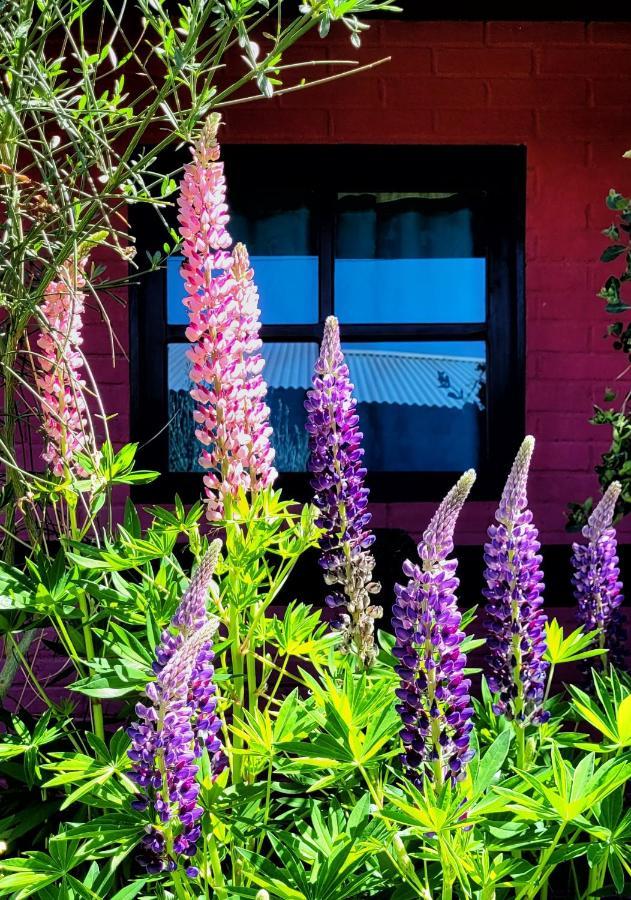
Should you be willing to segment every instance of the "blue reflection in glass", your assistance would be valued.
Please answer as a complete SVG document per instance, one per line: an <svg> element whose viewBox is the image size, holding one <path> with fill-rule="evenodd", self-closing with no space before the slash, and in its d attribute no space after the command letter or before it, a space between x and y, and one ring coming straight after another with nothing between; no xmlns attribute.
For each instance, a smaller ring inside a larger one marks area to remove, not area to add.
<svg viewBox="0 0 631 900"><path fill-rule="evenodd" d="M335 265L335 309L340 321L346 323L422 323L484 322L486 317L486 262L484 258L430 259L337 259Z"/></svg>
<svg viewBox="0 0 631 900"><path fill-rule="evenodd" d="M251 258L260 297L261 319L264 324L300 324L318 321L318 259L314 256L262 256ZM167 260L167 311L169 324L188 324L187 311L182 302L185 295L180 270L183 257L175 256Z"/></svg>

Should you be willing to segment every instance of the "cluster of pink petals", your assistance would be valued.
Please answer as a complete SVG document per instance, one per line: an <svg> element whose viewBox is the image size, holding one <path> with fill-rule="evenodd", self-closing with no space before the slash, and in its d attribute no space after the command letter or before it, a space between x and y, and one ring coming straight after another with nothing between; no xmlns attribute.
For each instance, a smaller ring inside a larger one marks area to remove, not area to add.
<svg viewBox="0 0 631 900"><path fill-rule="evenodd" d="M38 353L35 378L41 401L43 427L46 439L43 457L54 474L60 476L69 470L83 476L85 471L76 463L76 452L86 450L89 433L84 392L86 385L82 376L83 358L80 348L85 296L85 267L88 262L86 258L68 259L60 269L56 280L50 282L45 289L41 312L45 324L37 338Z"/></svg>
<svg viewBox="0 0 631 900"><path fill-rule="evenodd" d="M207 472L203 478L207 497L207 516L211 521L224 518L226 497L237 495L240 489L255 492L272 484L277 474L273 466L274 452L270 444L269 410L265 401L267 389L263 376L264 361L259 351L261 346L258 296L246 248L238 243L232 250L232 239L226 227L229 220L226 202L226 185L216 134L220 117L211 115L192 151L193 161L185 167L178 204L184 263L181 270L187 296L184 301L190 315L186 335L193 345L187 354L191 362L190 376L194 384L191 395L195 402L196 435L204 447L198 460Z"/></svg>

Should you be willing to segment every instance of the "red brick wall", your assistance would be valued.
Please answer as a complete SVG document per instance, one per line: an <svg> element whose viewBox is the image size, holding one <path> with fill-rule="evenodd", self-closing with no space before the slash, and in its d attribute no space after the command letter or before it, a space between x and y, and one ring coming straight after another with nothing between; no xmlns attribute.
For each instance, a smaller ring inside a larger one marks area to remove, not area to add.
<svg viewBox="0 0 631 900"><path fill-rule="evenodd" d="M275 100L225 109L224 141L237 142L524 143L528 150L526 274L527 318L527 428L539 438L529 494L545 542L566 542L563 511L567 500L581 500L598 490L593 468L606 444L606 431L586 424L593 402L601 402L604 388L612 384L620 365L604 337L607 318L595 294L608 269L597 261L604 242L599 230L611 223L603 201L609 187L631 192L631 162L620 159L631 143L626 106L631 96L631 24L398 22L393 20L372 25L359 56L362 63L391 55L391 61L360 75ZM95 337L94 361L110 405L121 412L116 430L123 436L127 426L127 366L120 361L113 375L99 339ZM375 507L375 524L420 532L431 509L424 504L392 504ZM353 55L343 26L325 42L313 40L292 51L295 58L347 59ZM469 504L457 536L462 542L480 542L494 504ZM322 69L304 69L305 76L324 74ZM124 347L128 342L123 327L119 331Z"/></svg>

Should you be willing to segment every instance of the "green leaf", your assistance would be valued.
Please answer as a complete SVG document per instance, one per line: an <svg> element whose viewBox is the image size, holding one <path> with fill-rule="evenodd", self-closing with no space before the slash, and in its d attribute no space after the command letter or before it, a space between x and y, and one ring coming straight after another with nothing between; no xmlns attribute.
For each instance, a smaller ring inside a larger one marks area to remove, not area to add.
<svg viewBox="0 0 631 900"><path fill-rule="evenodd" d="M493 742L480 761L478 770L474 782L474 796L479 796L487 790L496 774L500 771L508 754L513 735L512 729L501 732Z"/></svg>
<svg viewBox="0 0 631 900"><path fill-rule="evenodd" d="M617 722L618 738L621 744L625 744L631 742L631 693L623 699L618 708L617 713Z"/></svg>
<svg viewBox="0 0 631 900"><path fill-rule="evenodd" d="M600 258L600 261L606 263L610 262L614 260L626 251L626 246L621 244L614 244L603 251Z"/></svg>
<svg viewBox="0 0 631 900"><path fill-rule="evenodd" d="M110 900L133 900L140 892L146 883L146 880L140 880L132 883L123 888L114 895Z"/></svg>

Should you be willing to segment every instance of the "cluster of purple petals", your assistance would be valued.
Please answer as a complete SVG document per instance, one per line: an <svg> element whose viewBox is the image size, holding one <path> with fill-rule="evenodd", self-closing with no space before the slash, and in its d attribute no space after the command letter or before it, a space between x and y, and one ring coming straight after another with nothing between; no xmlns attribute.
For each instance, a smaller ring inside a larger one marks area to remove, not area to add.
<svg viewBox="0 0 631 900"><path fill-rule="evenodd" d="M369 491L364 485L366 470L361 463L364 453L361 443L363 436L359 429L353 387L340 345L338 323L334 316L326 320L323 341L312 379L313 388L308 391L305 403L309 440L311 485L315 493L314 501L319 511L318 526L325 531L321 541L322 554L321 565L326 570L334 570L345 564L345 545L351 549L351 553L367 549L374 541L374 536L368 528L371 516L367 509Z"/></svg>
<svg viewBox="0 0 631 900"><path fill-rule="evenodd" d="M396 601L393 607L393 627L396 640L393 652L398 661L396 670L401 682L395 693L399 701L396 708L403 722L401 734L404 750L402 761L407 777L419 787L427 776L433 780L438 769L441 779L462 780L465 776L466 765L474 755L470 742L473 710L470 703L470 680L465 677L466 657L460 648L465 636L461 628L461 616L457 607L456 591L459 583L456 577L457 560L447 558L453 549L453 533L457 517L475 479L472 469L464 475L445 498L425 533L418 549L422 565L406 561L402 570L409 580L406 585L395 585Z"/></svg>
<svg viewBox="0 0 631 900"><path fill-rule="evenodd" d="M327 605L337 613L333 626L343 631L341 649L346 652L354 646L363 664L370 666L376 655L374 643L374 620L382 615L381 608L370 604L370 597L380 591L380 585L372 580L374 560L369 550L375 538L369 528L371 516L368 510L368 490L364 485L366 471L362 463L364 452L352 384L341 348L337 318L331 316L326 320L321 348L305 403L307 414L306 427L309 438L309 468L315 503L319 513L316 523L324 531L320 541L322 553L320 561L326 582L332 589L326 598Z"/></svg>
<svg viewBox="0 0 631 900"><path fill-rule="evenodd" d="M601 646L607 650L609 660L617 666L624 665L626 634L621 608L623 597L618 558L616 533L613 524L616 503L621 490L619 482L612 482L581 532L587 540L586 544L574 543L572 559L574 595L577 601L577 613L579 620L588 631L596 630L599 634Z"/></svg>
<svg viewBox="0 0 631 900"><path fill-rule="evenodd" d="M172 621L181 623L177 635L165 634L161 645L156 680L147 684L146 693L150 703L138 703L135 710L139 720L127 730L131 740L129 756L133 764L131 776L140 789L140 797L132 803L135 809L149 812L150 816L138 861L152 874L175 869L179 858L185 860L187 875L195 878L198 870L187 862L195 855L201 831L200 820L204 812L199 804L198 760L204 748L209 753L214 778L226 767L226 760L219 736L222 724L216 713L217 702L213 662L212 637L218 626L217 619L209 619L205 613L205 593L219 552L215 544L200 566ZM205 621L200 618L203 604ZM165 637L173 637L174 641L165 641Z"/></svg>
<svg viewBox="0 0 631 900"><path fill-rule="evenodd" d="M489 527L484 551L486 588L483 592L487 599L486 616L490 689L498 694L494 711L523 723L545 721L549 716L541 709L549 664L544 658L546 647L545 629L547 618L543 608L543 578L538 533L527 505L526 489L528 473L535 440L528 436L520 448L507 481L496 516L497 524Z"/></svg>

